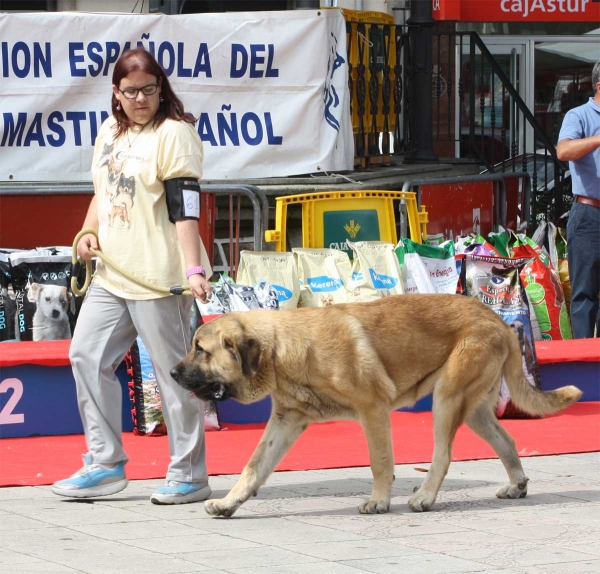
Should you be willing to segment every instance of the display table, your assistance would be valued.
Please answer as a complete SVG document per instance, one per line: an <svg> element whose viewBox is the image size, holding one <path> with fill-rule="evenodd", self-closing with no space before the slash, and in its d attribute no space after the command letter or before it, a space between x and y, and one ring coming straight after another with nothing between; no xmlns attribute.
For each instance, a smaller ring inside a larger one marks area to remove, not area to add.
<svg viewBox="0 0 600 574"><path fill-rule="evenodd" d="M600 401L600 339L583 339L560 341L542 341L535 344L542 386L543 390L553 390L566 385L574 385L584 392L581 401Z"/></svg>
<svg viewBox="0 0 600 574"><path fill-rule="evenodd" d="M84 432L78 409L75 384L68 355L71 340L62 341L28 342L0 342L0 438L42 435L78 434ZM125 364L121 363L116 373L122 388L122 419L124 431L132 431L133 427L127 383L128 379Z"/></svg>
<svg viewBox="0 0 600 574"><path fill-rule="evenodd" d="M39 435L43 436L82 433L83 431L77 405L75 385L68 356L70 340L64 341L0 343L0 438ZM569 384L577 385L584 393L581 401L600 401L600 342L597 338L585 340L538 342L536 348L543 390L551 390ZM258 403L243 405L231 399L216 404L221 423L239 424L258 423L268 420L271 408L271 401L268 397ZM128 377L124 362L116 371L122 386L122 418L124 431L133 431L128 391ZM431 396L426 396L412 407L404 410L415 412L431 410Z"/></svg>

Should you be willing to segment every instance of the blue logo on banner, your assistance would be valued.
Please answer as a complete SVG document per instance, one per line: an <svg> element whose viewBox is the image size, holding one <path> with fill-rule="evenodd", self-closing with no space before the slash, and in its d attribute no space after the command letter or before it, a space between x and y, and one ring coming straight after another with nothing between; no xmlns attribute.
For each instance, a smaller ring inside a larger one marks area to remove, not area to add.
<svg viewBox="0 0 600 574"><path fill-rule="evenodd" d="M339 121L332 112L332 108L337 108L341 102L335 88L331 83L336 70L344 64L345 60L337 51L337 46L338 42L335 35L331 32L332 42L328 64L326 83L323 92L323 97L325 105L325 119L329 126L339 132L340 126Z"/></svg>
<svg viewBox="0 0 600 574"><path fill-rule="evenodd" d="M343 282L342 280L326 276L320 276L318 277L312 277L308 279L308 284L313 292L332 292L337 290L343 287Z"/></svg>
<svg viewBox="0 0 600 574"><path fill-rule="evenodd" d="M273 289L276 291L278 300L281 301L286 301L292 298L292 294L293 295L291 291L283 287L278 285L272 284Z"/></svg>
<svg viewBox="0 0 600 574"><path fill-rule="evenodd" d="M373 284L376 289L391 289L397 285L398 279L391 277L381 274L377 274L374 270L370 268L369 271Z"/></svg>

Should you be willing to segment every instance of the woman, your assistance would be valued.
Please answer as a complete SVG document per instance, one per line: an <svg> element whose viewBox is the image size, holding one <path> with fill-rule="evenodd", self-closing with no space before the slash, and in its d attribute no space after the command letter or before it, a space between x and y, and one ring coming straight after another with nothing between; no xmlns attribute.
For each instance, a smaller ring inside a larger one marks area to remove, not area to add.
<svg viewBox="0 0 600 574"><path fill-rule="evenodd" d="M134 276L162 286L182 285L187 277L193 296L205 302L211 290L202 265L200 240L198 231L200 179L202 175L203 151L201 141L193 126L194 118L184 112L183 104L174 93L165 74L151 54L141 47L124 53L116 63L113 75L112 116L103 123L95 144L92 173L95 191L83 227L98 230L99 243L93 234L83 235L76 249L82 258L88 260L93 256L89 248L99 249ZM177 385L169 372L190 350L189 331L192 296L166 295L144 288L99 261L96 273L81 310L71 346L70 355L88 449L83 468L71 477L54 484L52 490L59 495L82 498L114 494L127 486L124 467L128 460L121 441L121 386L114 372L139 334L151 357L161 397L163 412L168 431L171 459L165 484L151 495L154 504L176 504L204 500L210 496L205 459L204 426L204 404Z"/></svg>

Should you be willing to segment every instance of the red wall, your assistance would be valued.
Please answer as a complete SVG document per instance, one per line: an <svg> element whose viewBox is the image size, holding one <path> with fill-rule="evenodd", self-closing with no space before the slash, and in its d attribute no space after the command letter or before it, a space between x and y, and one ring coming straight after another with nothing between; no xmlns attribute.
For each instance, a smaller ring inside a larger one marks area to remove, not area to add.
<svg viewBox="0 0 600 574"><path fill-rule="evenodd" d="M27 249L48 246L71 246L76 235L81 229L93 194L81 194L29 195L21 194L19 195L0 195L0 247ZM214 194L202 193L201 219L199 223L200 233L210 259L213 260L214 224L216 217Z"/></svg>

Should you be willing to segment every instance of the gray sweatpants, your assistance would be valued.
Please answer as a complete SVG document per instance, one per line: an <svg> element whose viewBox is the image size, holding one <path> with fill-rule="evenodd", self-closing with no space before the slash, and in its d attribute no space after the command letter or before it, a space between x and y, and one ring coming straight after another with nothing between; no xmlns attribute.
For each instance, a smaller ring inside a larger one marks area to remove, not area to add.
<svg viewBox="0 0 600 574"><path fill-rule="evenodd" d="M173 296L141 301L123 299L92 283L80 312L70 349L70 358L76 383L79 409L92 462L109 464L129 461L122 444L122 390L114 372L139 334L151 358L160 392L163 414L167 426L171 460L166 479L186 482L202 482L207 480L204 434L204 403L179 386L170 375L170 370L190 351L190 311L193 300L191 296Z"/></svg>

